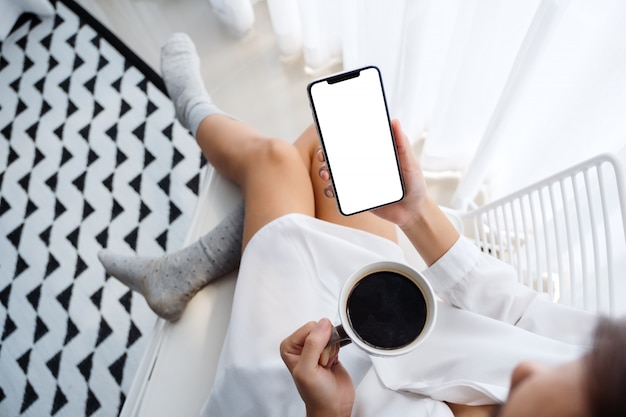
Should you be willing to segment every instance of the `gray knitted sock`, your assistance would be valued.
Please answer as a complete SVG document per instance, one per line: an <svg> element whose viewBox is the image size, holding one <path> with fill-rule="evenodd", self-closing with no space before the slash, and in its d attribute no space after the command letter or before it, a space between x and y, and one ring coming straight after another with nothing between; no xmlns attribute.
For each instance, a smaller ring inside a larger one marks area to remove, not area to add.
<svg viewBox="0 0 626 417"><path fill-rule="evenodd" d="M162 76L169 96L174 103L177 118L185 128L189 129L195 137L198 127L204 118L212 114L226 114L214 104L205 87L200 69L200 60L193 42L185 33L174 33L161 48L160 64Z"/></svg>
<svg viewBox="0 0 626 417"><path fill-rule="evenodd" d="M244 214L243 202L213 229L191 245L173 253L154 258L121 256L107 249L99 251L98 256L106 271L133 290L142 294L154 312L165 320L176 321L180 317L188 301L202 288L214 279L234 270L238 267L241 255Z"/></svg>

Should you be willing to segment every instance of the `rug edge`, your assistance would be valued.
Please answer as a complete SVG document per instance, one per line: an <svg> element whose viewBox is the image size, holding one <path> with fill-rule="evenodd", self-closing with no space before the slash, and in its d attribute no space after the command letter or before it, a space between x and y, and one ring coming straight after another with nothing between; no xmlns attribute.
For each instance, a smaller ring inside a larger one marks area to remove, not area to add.
<svg viewBox="0 0 626 417"><path fill-rule="evenodd" d="M166 87L162 78L158 73L131 49L116 35L112 31L74 0L56 0L61 2L77 14L80 18L85 19L88 24L98 31L101 36L102 36L127 59L136 67L162 92L167 95Z"/></svg>

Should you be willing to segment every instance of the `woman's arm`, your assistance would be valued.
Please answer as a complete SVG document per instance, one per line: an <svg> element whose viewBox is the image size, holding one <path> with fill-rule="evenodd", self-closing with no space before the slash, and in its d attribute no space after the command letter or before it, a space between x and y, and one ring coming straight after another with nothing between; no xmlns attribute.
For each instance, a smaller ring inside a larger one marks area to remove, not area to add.
<svg viewBox="0 0 626 417"><path fill-rule="evenodd" d="M424 261L427 266L431 266L445 254L454 244L459 238L459 233L455 227L435 202L432 199L428 198L416 207L411 221L401 226L401 230L405 233Z"/></svg>
<svg viewBox="0 0 626 417"><path fill-rule="evenodd" d="M502 321L517 325L538 334L573 343L580 343L595 325L595 315L554 303L545 296L518 282L516 272L512 266L492 256L482 252L465 238L461 238L455 227L428 194L426 184L419 162L398 122L394 120L392 124L407 194L401 202L377 209L374 213L397 224L408 237L429 268L425 273L438 294L454 306Z"/></svg>
<svg viewBox="0 0 626 417"><path fill-rule="evenodd" d="M409 141L402 129L398 120L394 120L392 124L399 160L402 171L405 188L405 197L400 202L373 210L371 211L382 218L397 224L407 236L426 264L430 266L448 251L459 238L459 233L439 207L428 194L426 184L420 164L412 149Z"/></svg>
<svg viewBox="0 0 626 417"><path fill-rule="evenodd" d="M374 210L375 214L397 224L407 236L428 267L425 273L438 295L454 306L514 324L518 322L526 309L537 295L533 290L518 283L514 269L509 265L482 252L470 242L463 238L439 207L428 194L425 180L418 160L412 150L408 139L402 130L398 121L394 120L392 124L401 168L405 185L405 198L400 202Z"/></svg>

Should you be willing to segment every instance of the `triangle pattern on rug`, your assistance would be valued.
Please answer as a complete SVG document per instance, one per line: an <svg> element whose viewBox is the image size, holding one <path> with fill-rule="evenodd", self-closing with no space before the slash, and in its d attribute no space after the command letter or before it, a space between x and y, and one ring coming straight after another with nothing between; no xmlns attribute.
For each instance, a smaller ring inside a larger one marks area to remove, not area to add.
<svg viewBox="0 0 626 417"><path fill-rule="evenodd" d="M21 415L118 416L156 317L142 298L105 273L96 256L99 249L106 246L122 253L156 256L181 247L196 201L204 160L190 133L175 120L174 110L159 77L112 34L71 0L56 0L56 14L48 18L24 16L4 42L0 43L0 323L3 327L0 346L0 415Z"/></svg>

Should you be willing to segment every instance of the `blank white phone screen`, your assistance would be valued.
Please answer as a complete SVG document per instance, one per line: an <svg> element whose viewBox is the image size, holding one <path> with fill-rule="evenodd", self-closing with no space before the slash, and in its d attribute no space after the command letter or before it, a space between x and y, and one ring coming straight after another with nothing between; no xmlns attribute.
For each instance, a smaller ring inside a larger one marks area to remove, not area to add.
<svg viewBox="0 0 626 417"><path fill-rule="evenodd" d="M328 80L313 82L309 87L310 100L321 138L340 211L343 215L349 215L398 201L403 197L404 193L399 165L397 159L379 71L374 67L368 67L357 71L358 76L350 77L332 77Z"/></svg>

